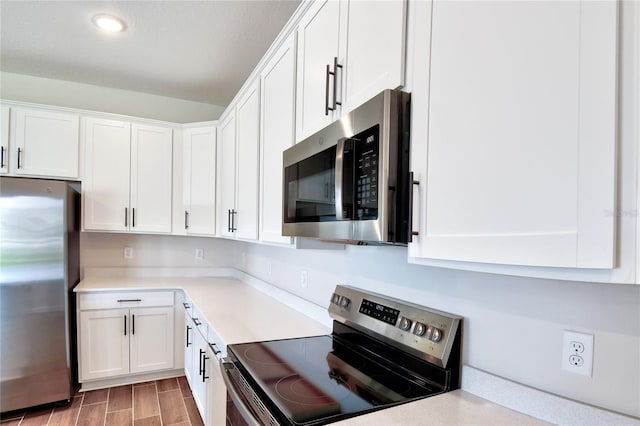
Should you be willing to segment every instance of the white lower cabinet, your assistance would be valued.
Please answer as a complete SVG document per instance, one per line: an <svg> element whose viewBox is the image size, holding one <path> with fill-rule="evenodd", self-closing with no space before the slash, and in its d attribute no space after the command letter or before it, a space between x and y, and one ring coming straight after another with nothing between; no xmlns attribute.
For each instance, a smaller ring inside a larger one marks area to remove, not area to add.
<svg viewBox="0 0 640 426"><path fill-rule="evenodd" d="M121 294L94 294L80 295L78 305L79 313L78 318L79 378L80 382L108 378L130 374L137 374L172 369L174 365L174 323L173 292L164 292L156 297L146 298L151 293L143 293L139 295ZM168 304L168 306L145 307L146 304ZM124 307L114 308L121 305Z"/></svg>
<svg viewBox="0 0 640 426"><path fill-rule="evenodd" d="M226 421L226 388L221 374L218 356L220 352L215 344L216 339L211 336L210 326L202 320L200 312L189 300L183 303L185 310L185 336L184 349L185 375L191 387L194 400L204 423L208 425L224 425Z"/></svg>

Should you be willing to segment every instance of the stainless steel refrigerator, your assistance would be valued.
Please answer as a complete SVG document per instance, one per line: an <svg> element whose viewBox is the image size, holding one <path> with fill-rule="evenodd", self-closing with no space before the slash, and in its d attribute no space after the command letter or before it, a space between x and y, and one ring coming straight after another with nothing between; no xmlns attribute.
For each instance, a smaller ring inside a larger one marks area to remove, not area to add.
<svg viewBox="0 0 640 426"><path fill-rule="evenodd" d="M79 281L79 184L62 181L23 178L1 177L0 183L0 413L72 398L75 379L75 327L74 323L75 311L72 289Z"/></svg>

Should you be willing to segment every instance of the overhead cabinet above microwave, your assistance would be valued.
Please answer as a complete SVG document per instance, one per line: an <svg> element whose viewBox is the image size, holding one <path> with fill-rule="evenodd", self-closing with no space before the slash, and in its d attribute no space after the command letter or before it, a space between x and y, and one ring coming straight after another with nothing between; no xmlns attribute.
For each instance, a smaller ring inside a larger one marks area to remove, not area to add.
<svg viewBox="0 0 640 426"><path fill-rule="evenodd" d="M319 130L387 88L397 88L404 85L405 29L407 1L381 1L317 0L307 11L298 26L296 129L296 140L300 141Z"/></svg>

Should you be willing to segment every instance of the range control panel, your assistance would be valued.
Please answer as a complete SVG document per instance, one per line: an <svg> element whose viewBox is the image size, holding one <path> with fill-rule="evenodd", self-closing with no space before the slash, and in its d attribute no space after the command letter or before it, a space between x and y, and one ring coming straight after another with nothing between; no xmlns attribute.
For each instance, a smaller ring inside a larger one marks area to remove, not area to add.
<svg viewBox="0 0 640 426"><path fill-rule="evenodd" d="M461 317L385 296L367 292L347 286L338 285L331 298L329 313L336 320L355 327L368 334L373 335L389 343L406 349L418 356L440 366L445 367L461 321Z"/></svg>

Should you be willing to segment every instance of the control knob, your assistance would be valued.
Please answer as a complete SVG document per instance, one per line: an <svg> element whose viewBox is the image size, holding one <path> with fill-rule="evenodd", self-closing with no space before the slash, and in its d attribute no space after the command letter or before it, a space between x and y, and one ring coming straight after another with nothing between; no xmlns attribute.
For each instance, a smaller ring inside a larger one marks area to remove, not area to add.
<svg viewBox="0 0 640 426"><path fill-rule="evenodd" d="M401 317L399 324L399 328L405 331L407 331L411 328L412 322L411 320L405 317Z"/></svg>
<svg viewBox="0 0 640 426"><path fill-rule="evenodd" d="M437 328L434 328L433 331L431 338L432 341L436 343L440 341L442 339L443 335L443 331Z"/></svg>
<svg viewBox="0 0 640 426"><path fill-rule="evenodd" d="M335 293L333 293L331 301L334 304L338 305L340 301L341 296L339 294Z"/></svg>
<svg viewBox="0 0 640 426"><path fill-rule="evenodd" d="M344 308L346 308L348 307L350 303L350 299L349 299L346 297L342 296L340 300L340 306Z"/></svg>
<svg viewBox="0 0 640 426"><path fill-rule="evenodd" d="M418 336L423 336L425 333L427 329L426 325L422 323L418 322L416 322L415 327L413 333Z"/></svg>

